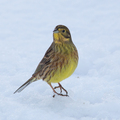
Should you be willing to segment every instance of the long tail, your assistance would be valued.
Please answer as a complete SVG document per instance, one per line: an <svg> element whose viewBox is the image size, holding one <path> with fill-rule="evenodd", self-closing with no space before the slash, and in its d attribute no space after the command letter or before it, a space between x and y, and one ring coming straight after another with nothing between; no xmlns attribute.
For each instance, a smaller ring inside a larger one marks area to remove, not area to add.
<svg viewBox="0 0 120 120"><path fill-rule="evenodd" d="M35 81L36 81L36 78L34 77L32 77L27 81L14 92L14 94L18 92L19 93L20 92L30 84Z"/></svg>

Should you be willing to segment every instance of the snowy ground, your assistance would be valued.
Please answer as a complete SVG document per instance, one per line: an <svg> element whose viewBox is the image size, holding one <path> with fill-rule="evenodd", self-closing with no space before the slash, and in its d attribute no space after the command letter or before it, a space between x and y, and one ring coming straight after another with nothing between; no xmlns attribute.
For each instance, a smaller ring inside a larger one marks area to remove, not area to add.
<svg viewBox="0 0 120 120"><path fill-rule="evenodd" d="M50 0L1 0L0 3L0 120L120 120L120 1L118 0L90 0L58 0L54 1ZM53 39L52 36L52 32L54 28L57 24L62 24L67 26L70 30L72 35L73 40L78 50L80 58L79 60L79 64L76 70L73 75L61 83L68 91L70 97L63 97L57 96L54 98L52 98L53 93L51 88L46 83L41 80L32 84L19 94L13 94L13 92L29 78L32 74L36 68L39 62L42 58L45 52L50 45Z"/></svg>

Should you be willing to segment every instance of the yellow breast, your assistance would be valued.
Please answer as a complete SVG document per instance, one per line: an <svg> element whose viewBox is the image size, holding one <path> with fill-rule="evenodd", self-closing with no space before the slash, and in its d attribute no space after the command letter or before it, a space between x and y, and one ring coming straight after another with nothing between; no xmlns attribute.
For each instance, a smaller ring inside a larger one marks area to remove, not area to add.
<svg viewBox="0 0 120 120"><path fill-rule="evenodd" d="M67 64L65 60L64 63L61 69L59 66L58 69L54 72L53 70L53 75L54 73L53 78L52 76L49 82L50 83L56 83L60 82L65 79L69 77L71 74L72 76L72 74L75 70L77 66L78 62L73 58L70 57L68 61L68 62Z"/></svg>

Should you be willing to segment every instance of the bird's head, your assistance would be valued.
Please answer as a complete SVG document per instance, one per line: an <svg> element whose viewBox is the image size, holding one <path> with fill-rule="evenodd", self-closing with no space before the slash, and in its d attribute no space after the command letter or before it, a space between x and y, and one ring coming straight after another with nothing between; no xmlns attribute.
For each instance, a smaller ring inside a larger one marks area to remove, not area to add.
<svg viewBox="0 0 120 120"><path fill-rule="evenodd" d="M58 44L67 43L72 42L71 35L69 30L66 26L62 25L57 25L54 30L53 33L54 42Z"/></svg>

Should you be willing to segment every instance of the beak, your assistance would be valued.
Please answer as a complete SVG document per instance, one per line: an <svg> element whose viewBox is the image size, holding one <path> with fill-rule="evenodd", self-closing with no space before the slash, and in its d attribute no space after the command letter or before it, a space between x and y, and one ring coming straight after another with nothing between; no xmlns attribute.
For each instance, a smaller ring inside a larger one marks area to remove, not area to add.
<svg viewBox="0 0 120 120"><path fill-rule="evenodd" d="M56 29L54 29L53 33L58 33L60 32Z"/></svg>

